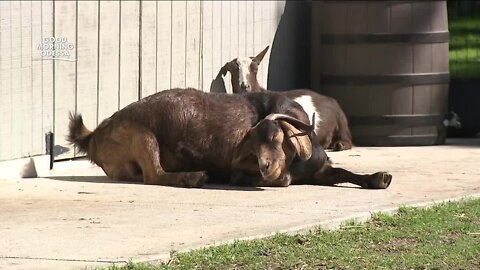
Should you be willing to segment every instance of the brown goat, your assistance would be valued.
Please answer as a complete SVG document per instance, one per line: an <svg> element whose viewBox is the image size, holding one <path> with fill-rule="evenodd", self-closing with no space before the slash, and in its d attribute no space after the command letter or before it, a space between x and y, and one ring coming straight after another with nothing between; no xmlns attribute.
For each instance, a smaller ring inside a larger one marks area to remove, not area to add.
<svg viewBox="0 0 480 270"><path fill-rule="evenodd" d="M316 141L326 149L331 149L337 151L351 149L352 145L352 140L347 118L340 106L334 98L328 97L306 89L299 89L295 90L277 92L298 102L308 114L316 113L317 120L315 124ZM220 71L225 76L227 71L231 73L231 81L233 93L256 92L266 91L266 89L260 86L257 79L257 75L258 67L269 48L268 46L255 57L238 57L225 64Z"/></svg>
<svg viewBox="0 0 480 270"><path fill-rule="evenodd" d="M251 142L244 138L256 133L260 126L265 126L272 130L287 131L297 134L306 132L314 128L306 124L310 121L299 105L280 96L259 94L232 97L224 94L205 93L192 89L174 89L151 95L129 105L105 120L92 133L83 124L81 115L71 115L69 141L105 171L110 178L117 180L143 181L148 184L194 187L203 185L207 172L218 177L228 177L234 170L245 170L253 174L261 173L261 178L268 182L278 179L287 166L283 151L264 146L267 140L257 142L255 150L251 150ZM307 159L311 156L311 145L308 135L286 139L302 158ZM251 158L252 153L258 157L258 161ZM283 136L277 140L283 141Z"/></svg>
<svg viewBox="0 0 480 270"><path fill-rule="evenodd" d="M306 124L310 120L299 104L281 95L269 92L234 95L215 93L206 93L192 89L173 89L160 92L144 98L127 106L106 119L92 132L84 126L81 115L71 114L68 139L93 162L102 168L109 177L116 180L142 181L146 184L153 184L186 187L200 187L207 180L229 180L231 184L244 184L260 186L287 186L292 183L312 183L329 185L346 181L368 188L386 188L390 184L391 175L381 172L370 175L358 175L339 169L332 169L323 150L311 145L311 135L314 126Z"/></svg>

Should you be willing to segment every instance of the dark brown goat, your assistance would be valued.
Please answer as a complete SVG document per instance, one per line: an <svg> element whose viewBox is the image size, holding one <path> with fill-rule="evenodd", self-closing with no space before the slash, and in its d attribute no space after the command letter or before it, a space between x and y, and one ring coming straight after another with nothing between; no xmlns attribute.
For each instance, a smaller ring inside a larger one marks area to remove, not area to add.
<svg viewBox="0 0 480 270"><path fill-rule="evenodd" d="M274 151L260 141L256 147L257 153L251 150L251 143L245 139L247 135L254 134L261 124L273 130L283 130L295 133L308 132L308 117L298 104L274 95L255 94L235 97L223 94L209 94L193 89L173 89L152 95L129 105L105 120L92 132L85 127L80 115L71 115L69 140L95 163L101 167L110 178L118 180L143 180L147 184L153 184L179 186L201 186L206 179L206 172L222 177L229 176L234 170L246 170L253 174L260 172L263 179L268 182L278 179L287 166L283 150ZM307 135L293 138L285 139L297 150L297 154L307 160L311 155L311 144ZM253 153L262 158L257 161L249 157Z"/></svg>
<svg viewBox="0 0 480 270"><path fill-rule="evenodd" d="M154 184L187 187L199 187L208 179L230 179L230 183L264 186L287 186L292 183L313 183L329 185L346 181L368 188L386 188L391 180L391 175L382 172L371 175L357 175L338 169L332 169L323 150L312 146L310 136L313 126L305 124L309 120L307 115L298 104L283 96L275 93L250 93L239 95L231 95L215 93L205 93L192 89L172 89L151 95L129 105L106 119L92 132L85 127L80 115L71 114L69 140L92 161L102 168L109 177L116 180L142 181L146 184Z"/></svg>
<svg viewBox="0 0 480 270"><path fill-rule="evenodd" d="M299 89L295 90L277 92L298 102L309 115L315 112L317 116L315 126L316 139L318 143L327 149L332 149L337 151L351 149L352 145L351 134L348 125L348 120L340 106L334 98L328 97L306 89ZM257 75L258 67L269 48L268 46L255 57L242 57L236 58L225 64L222 68L221 73L225 76L227 71L231 73L231 81L233 93L256 92L266 91L266 89L260 86L257 79Z"/></svg>

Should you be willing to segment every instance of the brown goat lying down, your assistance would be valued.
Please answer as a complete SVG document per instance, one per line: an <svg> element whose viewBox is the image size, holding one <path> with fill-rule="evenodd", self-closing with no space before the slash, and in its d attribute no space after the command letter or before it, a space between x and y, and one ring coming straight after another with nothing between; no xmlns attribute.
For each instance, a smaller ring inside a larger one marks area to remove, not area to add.
<svg viewBox="0 0 480 270"><path fill-rule="evenodd" d="M340 106L334 98L322 95L307 89L297 89L288 91L277 92L288 97L299 103L307 113L311 113L316 112L317 118L315 125L316 141L326 149L331 149L337 151L352 149L352 140L347 118ZM231 81L233 93L256 92L268 91L259 85L257 78L258 67L269 48L268 46L255 57L238 57L225 64L220 71L225 76L227 71L231 73Z"/></svg>
<svg viewBox="0 0 480 270"><path fill-rule="evenodd" d="M144 98L127 106L106 119L92 132L85 127L80 115L71 114L69 140L93 162L102 168L109 177L115 180L142 181L146 184L153 184L186 187L200 187L208 180L220 180L234 184L265 186L287 186L292 183L306 183L331 185L343 182L350 182L366 188L387 188L392 176L382 171L372 175L357 175L341 169L332 168L325 153L321 147L311 144L311 134L314 126L308 125L309 119L307 115L298 104L283 96L275 93L250 93L239 95L231 95L216 93L206 93L192 89L173 89L160 92Z"/></svg>

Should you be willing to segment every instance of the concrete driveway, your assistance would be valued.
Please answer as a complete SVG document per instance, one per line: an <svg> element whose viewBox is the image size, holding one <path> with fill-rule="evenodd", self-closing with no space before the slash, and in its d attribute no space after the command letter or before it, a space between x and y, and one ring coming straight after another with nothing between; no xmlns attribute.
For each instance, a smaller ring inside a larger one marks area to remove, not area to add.
<svg viewBox="0 0 480 270"><path fill-rule="evenodd" d="M317 225L334 227L344 220L354 217L365 220L371 212L391 210L403 205L422 204L480 194L480 139L449 141L449 145L422 147L356 147L352 150L329 154L338 167L343 167L359 173L368 173L380 170L389 171L393 176L392 185L386 190L363 190L350 185L335 187L309 186L291 186L287 188L240 188L225 186L210 186L200 189L188 189L110 182L101 170L85 161L72 161L58 162L48 176L32 179L0 179L0 269L82 269L88 266L107 266L112 263L122 263L129 260L138 261L165 259L172 250L185 250L202 246L227 242L233 239L245 239L263 236L278 232L306 230Z"/></svg>

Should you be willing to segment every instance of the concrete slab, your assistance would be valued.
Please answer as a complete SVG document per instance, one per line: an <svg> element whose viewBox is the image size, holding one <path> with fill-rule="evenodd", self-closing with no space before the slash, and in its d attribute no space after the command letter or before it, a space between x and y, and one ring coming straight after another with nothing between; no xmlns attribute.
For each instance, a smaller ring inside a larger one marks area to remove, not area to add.
<svg viewBox="0 0 480 270"><path fill-rule="evenodd" d="M357 147L352 150L329 154L337 165L361 173L386 170L393 174L393 183L388 190L364 190L348 185L337 187L307 186L291 186L287 188L239 188L224 186L210 186L200 189L187 189L112 182L105 177L101 170L85 161L70 161L57 163L49 175L32 179L0 179L0 269L82 269L88 266L106 266L112 263L165 259L172 250L184 250L228 241L269 235L276 232L304 230L320 224L333 227L348 217L367 218L370 212L394 209L401 205L423 204L435 201L480 194L480 139L449 141L450 145L422 147Z"/></svg>

